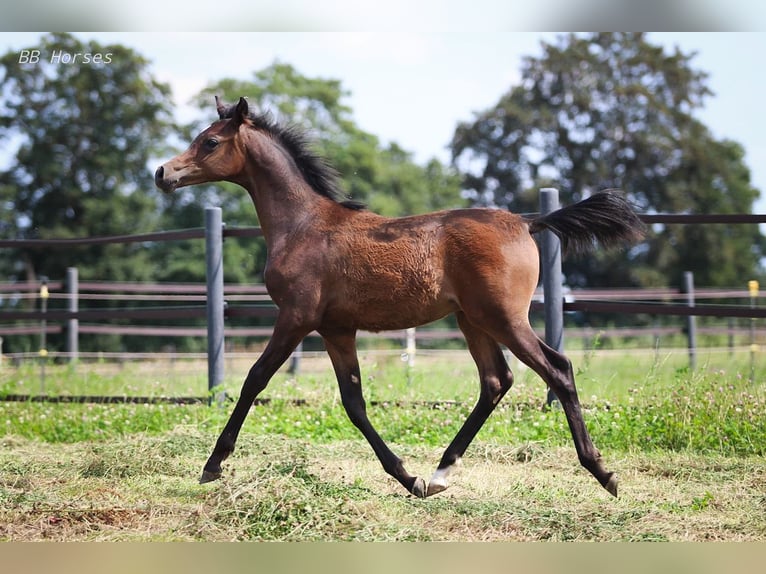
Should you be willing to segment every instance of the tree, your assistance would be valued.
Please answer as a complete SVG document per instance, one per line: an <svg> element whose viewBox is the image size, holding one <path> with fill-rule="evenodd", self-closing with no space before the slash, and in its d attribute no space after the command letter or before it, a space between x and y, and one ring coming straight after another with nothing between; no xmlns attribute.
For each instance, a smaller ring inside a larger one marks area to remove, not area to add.
<svg viewBox="0 0 766 574"><path fill-rule="evenodd" d="M560 189L562 203L571 203L602 188L622 188L639 209L649 212L724 213L749 212L760 192L751 186L741 147L734 142L716 140L694 115L711 93L706 84L706 74L691 67L692 56L653 45L641 33L603 33L561 36L555 44L542 43L542 57L524 59L521 83L511 88L495 106L456 128L451 147L454 162L464 175L464 184L474 204L497 206L523 212L538 210L537 189L549 185ZM679 285L682 271L693 270L699 285L738 284L758 271L766 246L756 226L669 226L656 229L644 247L631 251L629 256L602 253L564 263L568 282L574 286Z"/></svg>
<svg viewBox="0 0 766 574"><path fill-rule="evenodd" d="M300 126L313 137L318 152L327 159L339 172L346 191L350 197L367 203L372 210L387 215L406 215L440 208L461 206L465 203L461 195L459 178L454 170L433 159L424 167L417 165L410 154L395 143L383 147L377 137L360 129L353 120L351 108L342 101L348 94L339 80L304 76L289 64L275 62L270 66L254 73L253 81L223 79L205 89L196 99L202 110L211 110L213 96L217 95L230 102L245 95L257 109L275 114L280 121Z"/></svg>
<svg viewBox="0 0 766 574"><path fill-rule="evenodd" d="M146 59L127 47L81 41L69 34L48 34L26 52L11 51L0 57L0 86L3 96L0 106L0 136L12 156L9 165L0 172L0 234L6 239L86 237L136 233L158 229L158 196L154 188L150 160L165 152L164 147L169 135L177 130L171 118L170 88L151 77ZM55 280L64 279L66 267L77 266L81 280L146 280L154 277L151 249L139 244L79 247L70 249L5 249L0 260L0 275L3 280L35 280L43 275ZM84 347L92 346L100 350L118 350L123 343L119 336L88 340ZM11 342L15 348L25 348L24 339L16 336ZM37 55L37 59L20 57L22 53Z"/></svg>
<svg viewBox="0 0 766 574"><path fill-rule="evenodd" d="M24 62L14 50L0 58L0 84L4 97L0 109L0 137L16 145L15 155L9 167L0 173L0 202L5 206L0 217L0 233L7 238L57 238L122 234L157 229L157 198L148 164L175 128L171 115L170 89L150 76L147 60L127 47L80 41L70 34L45 35L34 48L40 55L38 62ZM152 273L147 250L137 246L110 245L79 248L71 253L21 249L3 262L2 276L34 278L41 274L62 279L67 266L77 263L81 277L127 280L146 278Z"/></svg>

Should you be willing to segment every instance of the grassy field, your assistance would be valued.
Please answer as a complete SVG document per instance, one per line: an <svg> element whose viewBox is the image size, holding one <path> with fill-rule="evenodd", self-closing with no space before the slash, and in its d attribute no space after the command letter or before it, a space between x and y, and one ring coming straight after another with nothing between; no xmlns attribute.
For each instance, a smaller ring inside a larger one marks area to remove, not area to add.
<svg viewBox="0 0 766 574"><path fill-rule="evenodd" d="M225 463L223 480L199 486L195 479L231 409L192 405L0 403L0 540L214 540L517 541L766 540L766 368L756 362L752 380L749 354L700 354L698 370L689 373L684 353L593 352L573 355L587 426L610 467L620 475L620 499L611 498L578 464L563 414L555 408L543 413L544 386L535 375L516 366L516 384L474 442L446 492L425 500L414 499L384 473L372 451L344 415L327 361L323 359L306 360L298 378L281 372L263 394L273 401L251 411L234 455ZM413 472L428 477L470 409L477 393L474 368L464 353L420 355L410 371L398 357L369 353L363 357L363 374L371 421ZM172 395L202 395L204 390L205 364L144 362L132 365L47 366L44 384L38 366L0 368L0 393ZM238 358L227 365L227 388L235 396L249 362Z"/></svg>

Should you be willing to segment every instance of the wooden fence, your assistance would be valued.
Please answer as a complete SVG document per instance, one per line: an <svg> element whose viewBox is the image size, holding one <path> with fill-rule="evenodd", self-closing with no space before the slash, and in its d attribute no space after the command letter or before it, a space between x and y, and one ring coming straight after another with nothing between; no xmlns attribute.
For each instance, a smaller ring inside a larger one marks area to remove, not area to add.
<svg viewBox="0 0 766 574"><path fill-rule="evenodd" d="M78 281L78 289L70 289L65 281L47 282L49 300L76 301L78 305L94 301L120 301L128 304L162 301L164 306L157 308L81 309L74 311L55 309L32 311L0 311L0 334L4 336L41 334L40 320L46 319L46 332L50 334L67 333L67 321L78 320L77 330L69 330L68 336L100 334L150 337L206 337L206 326L160 326L112 323L114 319L157 320L199 319L205 317L206 287L205 283L153 283ZM578 289L565 292L562 308L565 312L622 312L626 309L635 313L684 315L691 312L687 302L687 294L680 289L665 288L649 289ZM277 312L263 284L241 285L228 283L224 287L225 317L248 316L275 317ZM754 313L741 303L729 305L706 305L705 300L737 299L744 302L750 298L748 288L737 289L703 288L694 291L695 311L702 316L749 317ZM606 337L667 336L685 333L685 328L680 326L603 328L567 327L566 336L578 338L591 338L597 334ZM20 300L40 300L41 283L32 282L19 283L0 283L0 299L10 297ZM416 340L463 339L459 329L426 328L416 330ZM270 337L273 327L241 327L225 326L225 337ZM729 327L708 327L698 329L701 334L743 334L748 329ZM378 333L360 333L360 337L406 338L401 330ZM532 306L534 311L543 311L543 292L538 288ZM79 347L76 339L67 343L66 348ZM25 319L25 324L5 323ZM70 268L69 276L76 275L76 268ZM175 308L164 303L179 303Z"/></svg>
<svg viewBox="0 0 766 574"><path fill-rule="evenodd" d="M44 291L47 297L65 297L69 301L67 309L0 310L0 353L2 337L24 334L60 333L65 323L68 334L67 355L76 359L78 334L118 333L139 336L207 336L208 379L210 390L223 382L224 337L241 336L269 336L271 328L237 328L225 326L225 319L239 317L274 317L277 309L269 300L263 286L224 285L222 244L224 237L261 237L260 228L227 228L222 224L220 208L207 208L204 228L121 236L51 240L0 240L0 248L57 248L101 244L206 239L207 285L169 284L141 284L78 282L76 269L70 269L66 281L46 283L42 292L40 284L0 284L0 297L40 297ZM680 292L671 290L589 290L571 293L566 298L561 290L560 247L556 238L551 234L541 240L543 296L533 302L532 310L545 310L545 339L554 348L563 349L563 316L564 312L605 313L723 317L766 318L766 308L749 305L698 304L702 298L751 297L751 292L744 290L696 290L693 299L676 302ZM640 216L646 224L766 224L766 215L697 215L654 214ZM117 297L124 301L138 300L161 292L163 301L195 304L111 309L79 309L79 302ZM117 320L140 321L195 319L206 318L206 327L164 327L93 324L99 321ZM558 209L558 193L553 188L541 191L541 212ZM460 337L460 332L419 330L414 336L420 339ZM394 332L375 335L412 341L413 333ZM608 333L634 337L636 330L622 329ZM587 331L569 329L568 334L587 337Z"/></svg>

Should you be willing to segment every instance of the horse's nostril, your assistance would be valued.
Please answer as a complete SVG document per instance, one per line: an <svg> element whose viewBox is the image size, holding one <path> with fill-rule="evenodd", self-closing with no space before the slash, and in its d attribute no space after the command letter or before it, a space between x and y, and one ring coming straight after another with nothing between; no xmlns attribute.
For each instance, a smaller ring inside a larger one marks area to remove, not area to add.
<svg viewBox="0 0 766 574"><path fill-rule="evenodd" d="M155 175L155 181L157 182L161 181L164 177L164 168L165 167L161 166L156 170Z"/></svg>

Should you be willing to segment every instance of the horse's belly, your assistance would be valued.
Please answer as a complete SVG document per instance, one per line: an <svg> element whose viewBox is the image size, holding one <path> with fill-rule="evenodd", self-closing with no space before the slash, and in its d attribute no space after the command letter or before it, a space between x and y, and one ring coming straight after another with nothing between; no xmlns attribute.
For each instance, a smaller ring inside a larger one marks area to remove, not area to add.
<svg viewBox="0 0 766 574"><path fill-rule="evenodd" d="M366 313L358 314L353 316L349 314L339 317L333 322L341 326L358 330L374 332L405 329L422 325L435 321L456 310L454 306L446 305L441 307L424 310L414 310L410 312L405 309L391 309L387 311L376 309Z"/></svg>
<svg viewBox="0 0 766 574"><path fill-rule="evenodd" d="M327 310L326 318L339 326L370 331L398 330L421 325L437 320L456 310L456 305L442 293L426 292L416 290L408 291L379 289L379 287L367 290L363 289L347 292L345 297L335 298L335 304Z"/></svg>

